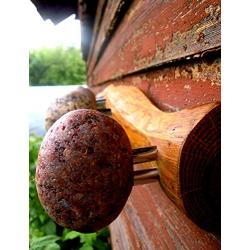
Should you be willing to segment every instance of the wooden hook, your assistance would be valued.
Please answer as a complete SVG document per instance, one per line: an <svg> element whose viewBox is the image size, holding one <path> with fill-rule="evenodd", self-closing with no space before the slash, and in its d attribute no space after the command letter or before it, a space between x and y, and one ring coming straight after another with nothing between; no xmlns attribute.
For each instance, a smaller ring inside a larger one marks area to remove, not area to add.
<svg viewBox="0 0 250 250"><path fill-rule="evenodd" d="M192 220L202 227L208 230L219 230L220 224L220 103L216 102L205 104L200 106L171 113L167 113L160 110L152 104L148 98L137 88L133 86L116 86L110 85L101 93L106 100L106 107L112 109L112 117L123 126L128 136L133 147L142 147L156 145L158 152L156 164L159 172L161 184L166 193L179 208L186 212Z"/></svg>

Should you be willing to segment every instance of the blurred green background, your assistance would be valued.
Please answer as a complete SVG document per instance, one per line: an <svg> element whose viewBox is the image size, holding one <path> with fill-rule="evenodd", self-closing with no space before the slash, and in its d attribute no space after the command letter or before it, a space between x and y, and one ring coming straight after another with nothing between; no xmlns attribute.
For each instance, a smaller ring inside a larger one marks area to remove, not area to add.
<svg viewBox="0 0 250 250"><path fill-rule="evenodd" d="M40 144L46 131L43 126L44 124L45 106L49 104L50 98L57 94L60 96L63 91L68 92L72 87L66 85L81 85L85 83L86 79L86 70L85 63L82 59L80 49L73 47L59 47L50 48L40 48L35 50L31 50L29 54L29 79L30 91L29 95L30 103L30 124L29 147L29 240L30 250L106 250L111 249L109 238L109 230L106 228L96 233L86 234L81 233L64 228L56 224L45 212L39 201L35 185L35 175L36 163ZM32 132L36 126L40 129L40 136ZM55 85L64 85L60 87ZM35 90L38 90L38 96Z"/></svg>
<svg viewBox="0 0 250 250"><path fill-rule="evenodd" d="M85 63L82 59L81 52L79 48L73 47L69 47L57 46L59 47L49 48L46 47L34 50L30 50L29 55L29 86L45 86L64 85L68 85L83 84L86 80L86 67Z"/></svg>

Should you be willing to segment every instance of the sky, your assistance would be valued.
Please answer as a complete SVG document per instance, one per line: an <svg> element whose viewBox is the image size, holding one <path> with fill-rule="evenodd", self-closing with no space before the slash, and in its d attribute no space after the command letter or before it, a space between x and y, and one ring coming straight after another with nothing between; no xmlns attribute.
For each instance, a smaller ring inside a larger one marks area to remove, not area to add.
<svg viewBox="0 0 250 250"><path fill-rule="evenodd" d="M36 7L29 1L27 12L28 17L30 26L28 30L29 30L30 39L28 39L29 43L29 49L37 49L43 47L55 47L60 45L65 46L69 46L80 47L80 21L75 19L75 15L70 16L59 24L55 25L48 19L44 21L37 11Z"/></svg>

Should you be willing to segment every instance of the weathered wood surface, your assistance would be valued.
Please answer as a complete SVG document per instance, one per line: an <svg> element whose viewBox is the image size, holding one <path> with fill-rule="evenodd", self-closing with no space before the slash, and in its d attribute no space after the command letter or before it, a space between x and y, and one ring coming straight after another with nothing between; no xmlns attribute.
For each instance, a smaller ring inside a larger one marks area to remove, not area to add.
<svg viewBox="0 0 250 250"><path fill-rule="evenodd" d="M98 3L95 16L95 21L92 34L90 46L89 53L87 60L87 67L88 69L93 55L95 43L96 43L96 39L99 32L100 26L104 13L107 2L107 0L99 0ZM82 39L84 39L83 37Z"/></svg>
<svg viewBox="0 0 250 250"><path fill-rule="evenodd" d="M112 79L116 79L126 75L153 67L172 62L174 60L194 55L197 57L210 50L218 49L220 46L220 0L194 1L183 0L167 1L157 0L153 1L149 0L145 1L134 0L111 39L105 48L97 42L93 52L98 54L100 49L104 52L93 69L92 60L88 72L88 81L90 85L95 85L103 83ZM102 42L105 36L100 29L97 40ZM106 23L110 22L110 18L105 14L103 24L107 30Z"/></svg>
<svg viewBox="0 0 250 250"><path fill-rule="evenodd" d="M88 63L88 72L91 72L95 66L104 49L110 38L116 27L117 23L120 19L123 11L123 9L127 1L123 0L108 0L106 4L103 16L102 21L99 25L100 26L99 28L97 37L92 49L91 54L91 58L89 58Z"/></svg>
<svg viewBox="0 0 250 250"><path fill-rule="evenodd" d="M82 56L84 60L87 60L92 37L93 35L93 28L95 20L95 13L98 0L79 0L78 3L78 15L80 19L81 26L81 44Z"/></svg>
<svg viewBox="0 0 250 250"><path fill-rule="evenodd" d="M178 207L184 211L200 226L211 231L220 231L220 108L219 103L211 103L198 106L191 109L184 109L178 112L167 113L157 109L139 89L133 86L115 86L111 85L102 92L106 100L106 107L111 108L112 112L112 117L122 125L130 139L132 145L144 146L153 145L157 146L158 153L157 163L162 186L169 197Z"/></svg>
<svg viewBox="0 0 250 250"><path fill-rule="evenodd" d="M169 1L153 0L133 0L121 14L122 16L112 7L113 14L104 14L98 28L98 33L92 46L88 60L88 79L89 85L96 94L100 92L110 84L134 86L139 87L154 104L162 110L171 112L212 102L220 101L220 56L218 52L220 48L220 0L173 0ZM113 249L148 249L152 250L165 249L220 249L220 241L214 235L202 230L189 219L169 198L158 183L134 187L128 202L120 216L110 225ZM119 19L120 15L120 19L116 24L116 28L108 27L108 22L111 23L113 17ZM135 140L134 145L141 146L140 136ZM155 166L156 162L144 165L148 167ZM211 125L210 133L215 128ZM111 9L105 11L111 13Z"/></svg>
<svg viewBox="0 0 250 250"><path fill-rule="evenodd" d="M172 111L177 111L188 107L192 107L203 104L216 101L220 101L221 84L220 75L220 58L217 58L197 60L187 61L164 68L144 73L128 76L122 79L109 82L103 85L92 87L92 90L96 93L101 91L110 84L119 85L131 85L136 86L141 89L148 98L158 107L162 110L171 112Z"/></svg>
<svg viewBox="0 0 250 250"><path fill-rule="evenodd" d="M134 187L130 196L124 208L118 218L110 225L112 245L112 249L117 250L185 250L198 250L213 250L220 249L220 240L213 235L201 229L197 226L180 211L165 194L159 184L158 182Z"/></svg>

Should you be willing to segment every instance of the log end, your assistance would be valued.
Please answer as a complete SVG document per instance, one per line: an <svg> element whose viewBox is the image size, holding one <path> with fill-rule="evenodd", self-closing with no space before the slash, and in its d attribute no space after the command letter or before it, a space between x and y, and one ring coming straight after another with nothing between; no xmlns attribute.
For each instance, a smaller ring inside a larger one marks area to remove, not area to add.
<svg viewBox="0 0 250 250"><path fill-rule="evenodd" d="M222 106L218 105L207 114L196 126L189 135L186 140L182 150L180 165L180 178L181 196L182 196L185 209L190 218L198 225L206 230L216 233L220 233L221 217L221 126L220 124L221 118L220 111Z"/></svg>

